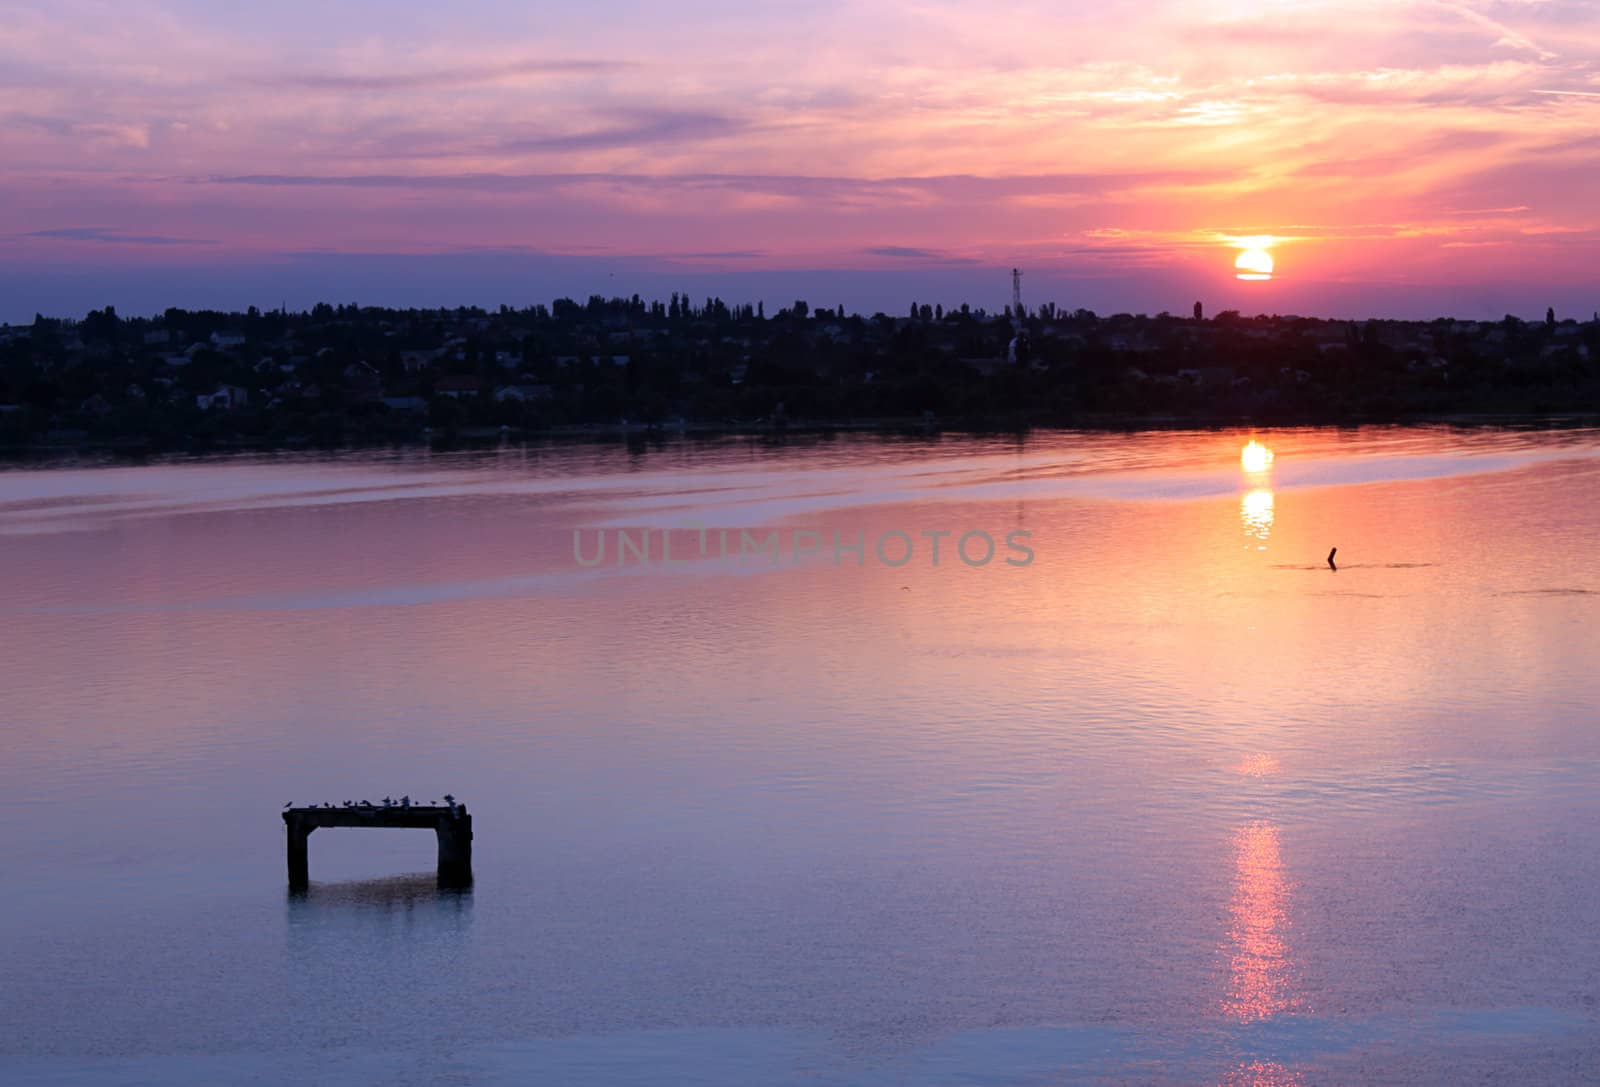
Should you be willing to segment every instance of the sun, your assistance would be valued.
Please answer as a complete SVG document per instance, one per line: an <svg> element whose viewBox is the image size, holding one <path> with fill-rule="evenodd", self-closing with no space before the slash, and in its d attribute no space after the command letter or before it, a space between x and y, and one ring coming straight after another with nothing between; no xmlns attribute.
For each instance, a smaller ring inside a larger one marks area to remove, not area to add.
<svg viewBox="0 0 1600 1087"><path fill-rule="evenodd" d="M1260 248L1250 248L1242 251L1237 258L1235 264L1237 279L1248 281L1267 281L1273 278L1275 263L1270 253Z"/></svg>

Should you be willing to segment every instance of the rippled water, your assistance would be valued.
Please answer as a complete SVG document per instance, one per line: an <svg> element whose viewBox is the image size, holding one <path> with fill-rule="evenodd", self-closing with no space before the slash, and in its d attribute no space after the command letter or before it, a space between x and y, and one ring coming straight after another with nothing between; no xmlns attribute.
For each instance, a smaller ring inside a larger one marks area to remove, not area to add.
<svg viewBox="0 0 1600 1087"><path fill-rule="evenodd" d="M685 441L639 451L602 445L0 471L0 865L0 1078L23 1083L877 1084L1594 1082L1600 1079L1600 572L1600 432L1368 428L1259 433L1277 455L1269 473L1242 470L1243 433L1056 434L1014 439ZM286 893L281 804L451 792L476 816L475 886L440 892L426 833L326 831L312 837L310 894ZM994 560L969 566L954 548L975 531L997 541ZM739 553L776 530L779 557Z"/></svg>

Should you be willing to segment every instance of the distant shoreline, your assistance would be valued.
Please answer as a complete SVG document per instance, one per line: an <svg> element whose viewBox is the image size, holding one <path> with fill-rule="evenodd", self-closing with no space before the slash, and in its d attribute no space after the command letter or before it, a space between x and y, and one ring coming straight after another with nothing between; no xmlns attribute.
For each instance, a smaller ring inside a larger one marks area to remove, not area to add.
<svg viewBox="0 0 1600 1087"><path fill-rule="evenodd" d="M100 451L132 456L191 452L483 445L500 441L660 441L682 436L964 432L993 434L1055 429L1132 430L1373 424L1540 425L1600 418L1600 319L1525 321L1342 322L1234 313L1148 316L1039 309L1000 313L914 304L906 316L865 316L795 304L778 312L674 296L669 303L595 297L516 309L399 310L320 305L308 313L169 311L157 318L122 318L109 308L72 320L0 328L0 457Z"/></svg>
<svg viewBox="0 0 1600 1087"><path fill-rule="evenodd" d="M1080 432L1158 432L1178 430L1308 429L1396 426L1561 430L1600 427L1600 411L1592 412L1461 412L1399 417L1329 418L1264 418L1221 415L1197 416L1084 416L1071 422L1019 424L1002 420L967 419L930 422L908 416L865 420L794 420L781 427L759 422L668 426L585 424L531 429L463 428L452 433L420 433L412 438L319 444L310 440L220 440L161 446L139 437L0 444L0 463L15 464L40 459L101 455L112 459L286 452L335 453L388 449L477 450L504 443L584 443L663 444L678 440L729 438L813 438L839 434L903 437L1021 435Z"/></svg>

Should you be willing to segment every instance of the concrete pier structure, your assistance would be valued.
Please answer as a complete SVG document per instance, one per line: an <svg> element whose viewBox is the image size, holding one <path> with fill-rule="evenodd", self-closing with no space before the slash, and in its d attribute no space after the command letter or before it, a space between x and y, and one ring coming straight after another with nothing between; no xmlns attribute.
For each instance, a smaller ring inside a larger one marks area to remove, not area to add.
<svg viewBox="0 0 1600 1087"><path fill-rule="evenodd" d="M282 813L286 828L288 881L292 889L305 889L309 884L308 840L313 831L326 827L363 827L433 829L436 834L438 849L438 875L441 885L460 886L472 882L472 818L465 806L459 803L450 805L374 805L289 807Z"/></svg>

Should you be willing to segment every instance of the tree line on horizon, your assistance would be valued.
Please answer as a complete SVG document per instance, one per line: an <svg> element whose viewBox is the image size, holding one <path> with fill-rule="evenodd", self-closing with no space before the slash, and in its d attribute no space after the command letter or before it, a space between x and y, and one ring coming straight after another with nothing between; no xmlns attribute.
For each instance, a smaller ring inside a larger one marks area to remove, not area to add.
<svg viewBox="0 0 1600 1087"><path fill-rule="evenodd" d="M157 316L125 318L108 306L74 320L46 318L0 329L0 445L103 443L168 448L233 442L334 444L509 430L535 432L584 427L764 427L934 420L949 424L1010 427L1107 421L1236 419L1334 421L1463 412L1595 411L1600 322L1559 321L1551 308L1543 321L1342 321L1242 314L1108 315L1046 303L1022 314L914 301L905 316L864 316L796 301L769 316L765 306L674 293L665 301L593 296L522 307L406 309L323 303L301 312L249 308L242 313L172 308Z"/></svg>

